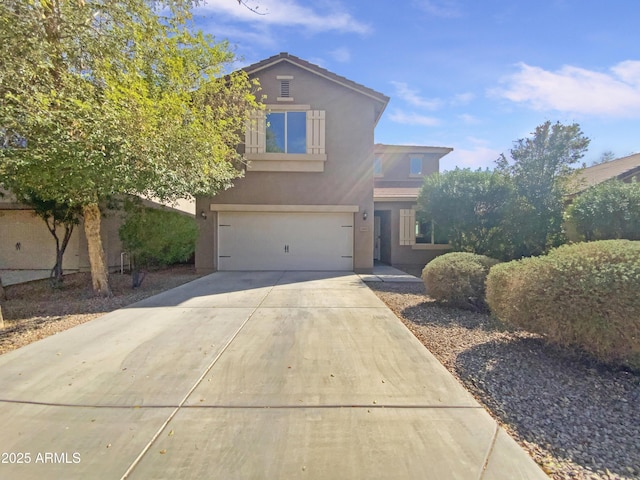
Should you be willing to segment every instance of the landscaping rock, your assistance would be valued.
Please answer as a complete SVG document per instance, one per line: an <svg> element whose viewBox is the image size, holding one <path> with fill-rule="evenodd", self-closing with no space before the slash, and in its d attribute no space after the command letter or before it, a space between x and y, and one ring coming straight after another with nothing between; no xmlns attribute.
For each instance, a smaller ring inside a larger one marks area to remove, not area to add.
<svg viewBox="0 0 640 480"><path fill-rule="evenodd" d="M488 315L443 307L427 297L422 284L369 283L369 287L391 308L415 335L529 453L553 479L639 479L640 470L640 372L609 368L593 358L578 351L549 346L536 335L504 328Z"/></svg>

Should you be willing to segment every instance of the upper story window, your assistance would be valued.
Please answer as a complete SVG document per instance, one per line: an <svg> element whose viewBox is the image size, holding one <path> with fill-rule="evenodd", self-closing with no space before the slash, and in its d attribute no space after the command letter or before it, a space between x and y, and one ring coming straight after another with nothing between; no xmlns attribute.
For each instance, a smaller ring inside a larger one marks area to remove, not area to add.
<svg viewBox="0 0 640 480"><path fill-rule="evenodd" d="M423 159L419 157L413 157L411 158L410 159L410 176L418 176L423 174Z"/></svg>
<svg viewBox="0 0 640 480"><path fill-rule="evenodd" d="M289 172L293 171L310 172L323 172L327 156L325 149L325 110L312 110L309 105L271 105L267 107L267 113L263 111L255 111L251 113L246 126L245 147L245 157L248 162L246 171L266 171Z"/></svg>
<svg viewBox="0 0 640 480"><path fill-rule="evenodd" d="M307 147L306 142L307 134L306 130L307 116L307 112L300 112L289 111L285 112L275 112L267 114L266 145L266 153L279 153L302 154L307 153Z"/></svg>
<svg viewBox="0 0 640 480"><path fill-rule="evenodd" d="M380 157L375 157L374 160L374 176L379 177L383 176L382 167L382 162Z"/></svg>

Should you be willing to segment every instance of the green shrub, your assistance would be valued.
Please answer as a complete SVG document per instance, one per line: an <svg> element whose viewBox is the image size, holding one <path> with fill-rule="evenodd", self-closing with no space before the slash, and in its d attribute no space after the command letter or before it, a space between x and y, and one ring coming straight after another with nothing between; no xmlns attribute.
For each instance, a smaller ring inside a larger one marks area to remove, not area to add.
<svg viewBox="0 0 640 480"><path fill-rule="evenodd" d="M452 306L478 311L486 310L485 293L485 279L491 267L500 261L486 256L463 252L453 252L437 257L426 265L421 275L428 295L435 300L446 302Z"/></svg>
<svg viewBox="0 0 640 480"><path fill-rule="evenodd" d="M195 250L195 244L197 236L197 227L195 219L182 214L165 210L148 208L133 204L125 205L126 214L124 223L119 230L119 235L124 247L134 258L134 262L137 267L158 266L163 266L187 261L191 258Z"/></svg>
<svg viewBox="0 0 640 480"><path fill-rule="evenodd" d="M566 219L570 228L575 229L586 241L613 239L621 239L640 240L640 182L625 183L619 180L611 180L590 188L578 196L567 210Z"/></svg>
<svg viewBox="0 0 640 480"><path fill-rule="evenodd" d="M487 279L486 298L491 311L501 320L510 325L543 335L549 342L561 345L578 347L592 354L605 363L624 365L634 368L640 368L640 242L624 240L608 240L561 246L545 256L528 258L499 265L491 269Z"/></svg>

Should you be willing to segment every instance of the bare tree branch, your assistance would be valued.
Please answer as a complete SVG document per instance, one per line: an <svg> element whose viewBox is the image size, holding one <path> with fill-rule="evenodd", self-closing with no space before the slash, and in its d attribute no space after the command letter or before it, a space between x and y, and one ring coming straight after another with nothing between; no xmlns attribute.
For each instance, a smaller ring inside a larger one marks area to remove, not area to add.
<svg viewBox="0 0 640 480"><path fill-rule="evenodd" d="M268 11L266 12L259 11L259 5L257 5L253 7L248 4L246 0L238 0L239 5L243 6L252 12L259 15L268 15L269 13Z"/></svg>

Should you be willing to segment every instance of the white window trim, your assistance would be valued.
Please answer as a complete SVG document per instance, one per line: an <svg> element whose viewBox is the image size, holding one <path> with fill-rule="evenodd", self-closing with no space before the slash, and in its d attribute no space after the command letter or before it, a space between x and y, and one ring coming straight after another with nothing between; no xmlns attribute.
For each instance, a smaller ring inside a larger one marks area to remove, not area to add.
<svg viewBox="0 0 640 480"><path fill-rule="evenodd" d="M307 172L323 172L327 156L325 148L326 113L322 110L312 110L310 105L268 105L266 111L252 111L246 125L245 144L245 158L248 162L247 171ZM306 112L306 153L297 154L266 152L266 116L268 112L290 112L288 111Z"/></svg>
<svg viewBox="0 0 640 480"><path fill-rule="evenodd" d="M424 176L424 158L418 156L414 156L409 158L409 177L420 177ZM412 164L414 160L420 161L420 172L418 173L412 173Z"/></svg>
<svg viewBox="0 0 640 480"><path fill-rule="evenodd" d="M382 167L382 159L379 157L375 157L374 160L374 176L375 178L379 178L384 177L384 171ZM380 171L376 173L376 163L379 163L380 167Z"/></svg>
<svg viewBox="0 0 640 480"><path fill-rule="evenodd" d="M416 244L416 210L412 208L413 209L400 209L399 240L400 245L405 246L411 246L412 250L447 250L451 249L451 246L447 244L437 244L433 243L423 244L424 243Z"/></svg>

